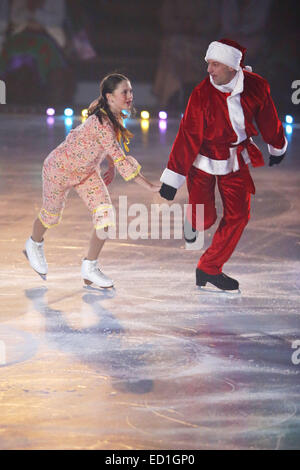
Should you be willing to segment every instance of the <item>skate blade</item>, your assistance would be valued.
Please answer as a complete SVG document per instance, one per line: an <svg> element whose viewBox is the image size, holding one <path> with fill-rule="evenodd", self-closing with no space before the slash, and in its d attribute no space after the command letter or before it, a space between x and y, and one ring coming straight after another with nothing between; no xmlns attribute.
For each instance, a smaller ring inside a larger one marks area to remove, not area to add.
<svg viewBox="0 0 300 470"><path fill-rule="evenodd" d="M232 290L224 290L217 288L214 286L197 286L197 289L202 292L213 294L218 294L216 295L224 294L227 296L231 294L235 296L240 295L241 293L240 289Z"/></svg>
<svg viewBox="0 0 300 470"><path fill-rule="evenodd" d="M47 276L46 274L42 274L32 268L42 279L46 281L47 280ZM27 259L29 261L26 251L27 250L23 250L23 253L24 255ZM31 264L30 266L32 267Z"/></svg>
<svg viewBox="0 0 300 470"><path fill-rule="evenodd" d="M107 287L102 287L95 285L96 286L91 285L92 283L90 284L84 284L83 287L84 289L92 291L100 291L100 292L104 290L114 289L114 285Z"/></svg>

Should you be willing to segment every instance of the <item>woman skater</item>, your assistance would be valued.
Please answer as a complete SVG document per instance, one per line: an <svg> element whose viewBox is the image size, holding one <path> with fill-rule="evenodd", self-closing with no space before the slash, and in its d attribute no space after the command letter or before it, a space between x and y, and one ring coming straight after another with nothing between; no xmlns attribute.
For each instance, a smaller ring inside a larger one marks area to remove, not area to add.
<svg viewBox="0 0 300 470"><path fill-rule="evenodd" d="M100 88L100 97L90 105L86 121L70 132L65 140L47 156L43 165L43 204L38 216L34 222L32 234L26 242L25 253L32 268L45 279L48 269L43 249L44 241L43 237L47 229L57 225L60 221L69 189L74 188L85 203L91 212L94 226L87 255L81 265L81 274L85 284L94 284L100 287L112 287L114 282L101 272L97 263L100 252L104 244L108 227L115 224L113 209L107 186L113 180L115 167L126 182L132 179L138 184L153 192L158 192L160 187L149 182L140 172L141 166L132 156L125 156L121 146L121 140L127 150L127 144L132 135L123 125L124 114L121 110L132 111L133 95L130 81L124 76L120 74L110 74L101 81ZM100 164L106 157L109 167L102 180L100 173Z"/></svg>

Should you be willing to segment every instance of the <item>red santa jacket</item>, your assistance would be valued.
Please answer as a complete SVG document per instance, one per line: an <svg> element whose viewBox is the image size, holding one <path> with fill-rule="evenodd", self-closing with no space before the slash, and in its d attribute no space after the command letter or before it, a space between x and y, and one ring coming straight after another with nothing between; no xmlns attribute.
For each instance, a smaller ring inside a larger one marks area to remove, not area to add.
<svg viewBox="0 0 300 470"><path fill-rule="evenodd" d="M273 101L270 94L270 88L268 82L257 74L240 69L232 92L224 93L212 84L209 76L200 83L193 91L190 98L177 135L172 148L167 167L161 177L160 181L176 188L181 186L192 165L212 174L225 174L239 169L242 155L244 163L251 163L255 167L264 165L262 153L250 137L258 135L255 122L268 148L270 154L280 156L286 151L287 141Z"/></svg>

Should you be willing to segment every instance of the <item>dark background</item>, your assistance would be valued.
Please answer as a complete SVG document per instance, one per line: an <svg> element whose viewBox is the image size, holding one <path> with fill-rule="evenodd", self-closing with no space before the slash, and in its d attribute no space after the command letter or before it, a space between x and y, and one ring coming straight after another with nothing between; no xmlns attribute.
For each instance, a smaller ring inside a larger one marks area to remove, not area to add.
<svg viewBox="0 0 300 470"><path fill-rule="evenodd" d="M203 59L210 41L226 37L236 40L248 49L245 63L253 66L253 71L263 76L270 82L272 94L276 104L285 112L298 112L298 108L291 101L292 90L291 85L294 80L300 79L299 65L299 2L295 0L249 0L212 0L208 1L194 0L151 1L131 0L52 0L51 5L63 4L64 12L59 25L66 37L63 47L56 40L55 35L50 36L42 21L38 24L48 0L0 0L0 9L2 29L2 40L0 64L0 77L7 85L7 105L61 105L73 103L79 82L99 82L107 73L118 71L126 74L134 83L149 84L158 106L163 106L169 110L184 109L190 92L206 76L206 64ZM21 2L30 11L31 19L21 32L15 32L12 12L14 1Z"/></svg>

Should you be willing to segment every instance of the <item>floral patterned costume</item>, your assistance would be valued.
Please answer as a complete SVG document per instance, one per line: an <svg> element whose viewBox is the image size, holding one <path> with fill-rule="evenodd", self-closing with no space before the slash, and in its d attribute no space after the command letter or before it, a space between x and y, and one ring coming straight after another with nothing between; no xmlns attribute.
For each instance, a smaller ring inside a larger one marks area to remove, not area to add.
<svg viewBox="0 0 300 470"><path fill-rule="evenodd" d="M56 225L60 222L67 195L70 189L74 188L92 213L94 228L99 229L109 226L115 225L113 208L107 188L100 174L100 163L109 155L113 160L118 171L125 181L132 179L140 172L141 166L133 157L125 155L117 139L113 125L107 117L103 117L102 125L96 115L91 115L86 121L70 132L65 140L47 156L43 165L43 205L38 216L40 221L45 227L50 228Z"/></svg>

